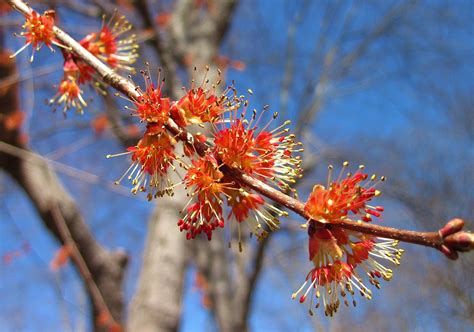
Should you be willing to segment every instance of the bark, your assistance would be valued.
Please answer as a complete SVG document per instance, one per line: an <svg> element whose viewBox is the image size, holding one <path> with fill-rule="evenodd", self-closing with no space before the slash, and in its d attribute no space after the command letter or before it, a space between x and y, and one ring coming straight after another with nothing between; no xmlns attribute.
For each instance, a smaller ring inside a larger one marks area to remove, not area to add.
<svg viewBox="0 0 474 332"><path fill-rule="evenodd" d="M183 284L188 256L187 241L176 225L180 217L179 212L183 206L182 202L185 196L182 192L177 192L174 197L166 197L160 198L149 222L146 244L142 267L138 282L138 286L131 304L128 325L128 331L174 331L178 330L181 314L181 308Z"/></svg>

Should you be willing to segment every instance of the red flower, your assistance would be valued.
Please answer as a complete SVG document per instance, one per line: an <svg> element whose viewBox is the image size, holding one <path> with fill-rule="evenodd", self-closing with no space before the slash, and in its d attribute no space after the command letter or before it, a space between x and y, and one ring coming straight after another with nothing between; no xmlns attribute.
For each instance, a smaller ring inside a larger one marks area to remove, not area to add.
<svg viewBox="0 0 474 332"><path fill-rule="evenodd" d="M53 51L52 45L62 46L56 41L53 29L54 25L54 11L46 11L43 15L39 15L36 11L32 11L30 15L26 17L26 20L22 27L24 31L20 35L26 38L25 45L12 55L13 58L30 45L32 45L33 51L30 60L32 63L35 51L40 49L43 44L50 48Z"/></svg>
<svg viewBox="0 0 474 332"><path fill-rule="evenodd" d="M58 87L58 90L55 96L49 100L49 104L63 104L63 112L65 112L74 107L78 113L83 113L83 108L87 106L87 104L84 99L82 95L82 91L79 86L78 80L79 74L79 69L75 62L71 59L66 60L63 67L64 73L64 77Z"/></svg>
<svg viewBox="0 0 474 332"><path fill-rule="evenodd" d="M243 222L247 222L252 231L260 241L268 235L268 231L273 231L279 228L280 222L278 217L288 216L288 213L279 209L266 201L261 195L254 193L239 184L234 184L234 189L226 191L227 195L227 204L231 209L228 216L229 219L233 219L237 222L239 243L240 247L241 231L241 225Z"/></svg>
<svg viewBox="0 0 474 332"><path fill-rule="evenodd" d="M168 170L171 166L174 170L173 162L178 159L174 153L175 140L160 127L153 125L149 125L143 137L136 146L129 147L125 153L114 155L107 155L108 158L127 154L131 154L132 164L129 168L116 183L118 184L124 177L128 175L128 179L132 180L132 193L136 193L139 191L148 191L148 199L150 200L154 197L162 196L165 194L172 195L173 185L167 176Z"/></svg>
<svg viewBox="0 0 474 332"><path fill-rule="evenodd" d="M399 266L403 250L396 248L398 241L384 239L380 242L376 242L377 238L351 231L335 228L330 229L316 226L315 222L311 222L308 229L309 239L309 258L313 263L313 267L307 276L305 281L298 291L293 294L291 298L296 298L301 291L306 288L305 292L300 298L301 303L305 302L310 291L311 295L310 308L316 300L316 308L320 307L321 300L324 307L325 314L331 316L338 310L341 300L348 306L347 294L351 297L353 305L356 305L354 290L358 290L362 297L371 299L373 293L364 283L363 277L368 278L369 283L380 289L380 278L390 280L393 274L392 270L385 267L378 261L385 259Z"/></svg>
<svg viewBox="0 0 474 332"><path fill-rule="evenodd" d="M138 89L140 96L133 101L135 109L132 109L137 116L143 121L157 125L155 126L163 127L167 122L169 118L170 108L170 102L169 98L162 98L162 83L159 87L155 87L154 83L151 80L148 71L143 71L142 74L145 80L146 85L145 90Z"/></svg>
<svg viewBox="0 0 474 332"><path fill-rule="evenodd" d="M390 280L393 274L392 270L385 267L378 261L387 260L398 266L404 250L397 249L398 241L379 238L361 233L340 228L329 224L325 226L320 222L337 224L341 219L348 219L348 213L358 215L362 214L376 215L384 208L368 206L367 202L379 194L374 188L375 184L368 186L359 184L368 178L367 174L357 173L349 176L341 181L342 170L336 182L331 182L331 174L328 178L328 190L321 185L315 186L305 207L305 211L313 220L309 220L308 229L309 240L308 245L309 259L313 264L313 268L308 274L304 283L300 289L293 294L293 299L309 284L305 292L300 298L300 302L304 302L311 290L311 304L316 300L316 308L320 306L321 299L325 310L325 314L331 316L337 311L342 299L344 304L348 306L346 295L350 295L355 306L354 289L358 290L362 296L368 299L372 298L372 292L364 283L363 277L368 278L369 283L379 289L380 285L379 278ZM362 220L367 222L371 219L364 215ZM368 182L374 181L376 176L372 176ZM344 168L348 165L346 161Z"/></svg>
<svg viewBox="0 0 474 332"><path fill-rule="evenodd" d="M189 206L186 211L187 211L186 216L178 221L178 225L181 231L185 230L187 239L193 239L203 231L207 236L208 240L211 240L212 236L212 231L218 227L224 227L224 220L222 216L222 204L216 198L212 197L209 199L204 198L202 195L198 195L197 201Z"/></svg>
<svg viewBox="0 0 474 332"><path fill-rule="evenodd" d="M305 212L313 219L323 223L336 223L343 219L348 219L350 213L364 221L372 221L372 216L379 217L384 208L379 206L372 206L367 203L373 198L380 195L379 191L375 189L376 184L376 176L368 177L368 175L360 172L363 168L362 165L354 175L350 175L341 181L339 177L335 182L331 182L329 174L327 189L321 185L314 186L313 190L308 199L305 206ZM348 163L345 162L341 174ZM379 181L384 181L385 177L381 177ZM360 183L368 179L366 183L362 184ZM332 170L332 166L330 166L330 175Z"/></svg>
<svg viewBox="0 0 474 332"><path fill-rule="evenodd" d="M223 97L219 97L209 91L205 91L202 87L195 89L190 89L177 103L173 105L172 111L172 115L177 124L183 127L187 126L189 124L196 124L208 122L214 122L218 119L220 115L226 111L223 105Z"/></svg>
<svg viewBox="0 0 474 332"><path fill-rule="evenodd" d="M108 24L103 26L99 32L94 32L89 34L79 42L80 44L95 56L107 63L113 68L121 68L126 70L133 71L133 69L130 65L134 63L138 57L137 51L138 47L136 40L136 36L132 34L122 39L122 36L131 30L132 26L123 15L119 17L115 15L109 20Z"/></svg>
<svg viewBox="0 0 474 332"><path fill-rule="evenodd" d="M286 128L278 132L283 127L290 123L285 121L285 124L272 131L266 131L265 129L258 131L256 126L252 127L255 115L250 123L239 118L223 122L230 122L230 126L218 131L215 135L215 152L219 157L223 163L232 168L235 168L250 176L254 177L265 182L272 181L282 190L290 190L289 183L294 183L296 178L301 176L300 158L292 156L293 152L303 151L294 149L301 144L294 142L294 135L287 135L288 129Z"/></svg>
<svg viewBox="0 0 474 332"><path fill-rule="evenodd" d="M213 155L209 154L204 157L193 160L191 166L188 170L184 180L186 187L193 188L193 196L197 194L203 194L209 197L213 195L217 197L223 193L226 186L226 184L221 182L224 176L220 170L217 161Z"/></svg>
<svg viewBox="0 0 474 332"><path fill-rule="evenodd" d="M184 179L184 183L186 187L192 190L191 196L197 200L187 208L187 214L177 223L181 231L186 230L188 239L192 238L204 231L210 241L212 236L212 232L215 228L224 226L224 220L222 214L222 208L223 202L221 197L228 184L222 182L224 175L218 168L217 160L211 155L191 161L192 165L190 166Z"/></svg>

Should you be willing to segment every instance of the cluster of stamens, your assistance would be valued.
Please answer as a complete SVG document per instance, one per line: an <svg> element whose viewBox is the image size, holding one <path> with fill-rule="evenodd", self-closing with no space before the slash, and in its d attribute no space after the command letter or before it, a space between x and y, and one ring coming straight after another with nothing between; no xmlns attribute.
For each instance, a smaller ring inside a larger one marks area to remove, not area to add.
<svg viewBox="0 0 474 332"><path fill-rule="evenodd" d="M102 83L95 75L95 70L72 53L70 49L59 43L55 36L54 27L55 11L47 11L42 15L32 10L26 18L21 34L26 40L25 45L12 55L12 58L32 44L33 50L30 61L33 61L35 52L45 45L53 51L53 45L61 47L64 58L64 64L63 68L64 74L63 78L58 86L56 95L49 100L50 105L56 104L61 105L64 113L73 107L78 113L82 113L87 104L82 95L81 85L89 84L100 92L105 93ZM105 25L105 16L101 29L97 32L93 32L84 37L79 43L92 54L109 65L110 67L133 71L132 65L138 57L137 51L138 47L135 35L127 35L131 28L131 24L124 17L114 14Z"/></svg>
<svg viewBox="0 0 474 332"><path fill-rule="evenodd" d="M47 11L40 15L36 11L32 10L30 14L26 18L25 22L22 27L24 31L19 34L26 39L25 44L10 57L14 57L31 45L33 49L32 54L29 61L33 63L35 52L40 50L42 45L46 45L50 50L54 52L53 45L65 47L57 41L53 30L54 26L55 15L55 11Z"/></svg>
<svg viewBox="0 0 474 332"><path fill-rule="evenodd" d="M68 110L72 108L76 109L77 112L82 113L84 108L87 104L83 97L83 92L80 87L78 80L80 75L80 71L75 61L73 61L72 57L68 57L64 64L63 68L64 72L64 78L60 83L58 87L57 93L49 100L49 104L52 105L54 104L63 105L63 110L64 114Z"/></svg>
<svg viewBox="0 0 474 332"><path fill-rule="evenodd" d="M305 206L305 211L310 218L307 225L309 238L309 260L313 262L313 267L307 276L305 281L298 291L291 297L296 298L301 291L306 290L300 297L301 304L310 296L309 311L312 315L312 308L323 306L325 315L330 316L336 313L342 301L347 307L351 301L355 307L356 301L354 297L356 290L363 297L371 300L372 292L364 283L364 277L376 288L380 288L380 279L390 280L393 274L392 270L383 265L378 261L385 260L399 266L403 250L397 248L398 241L379 238L358 232L336 227L343 220L351 220L355 217L358 222L371 222L373 216L379 217L384 208L378 206L374 207L368 204L369 200L381 194L375 188L379 181L384 181L384 177L379 178L362 173L363 166L354 174L349 174L342 180L342 174L349 163L345 162L342 171L335 181L331 181L332 166L330 166L327 187L319 185L315 186Z"/></svg>
<svg viewBox="0 0 474 332"><path fill-rule="evenodd" d="M138 57L137 51L138 47L135 34L126 34L132 29L132 25L126 20L125 16L120 16L115 12L110 18L106 24L104 15L101 29L97 32L90 33L80 41L80 44L96 57L107 63L113 68L118 68L129 71L134 71L130 65L134 63Z"/></svg>
<svg viewBox="0 0 474 332"><path fill-rule="evenodd" d="M280 217L288 214L268 203L265 198L231 176L228 171L234 169L265 182L272 183L281 189L294 192L290 187L301 174L301 159L293 154L302 151L300 143L295 142L295 136L288 133L288 122L273 130L266 130L277 116L276 112L267 124L260 128L260 122L267 110L266 107L258 119L256 110L247 120L248 103L243 96L238 96L234 86L227 87L220 95L216 92L220 84L219 79L212 85L206 75L200 86L195 86L194 80L191 88L179 100L175 101L163 96L163 83L160 72L158 77L159 85L155 86L150 77L149 70L144 70L145 88L135 87L139 95L132 100L133 106L126 108L148 126L146 137L151 125L154 129L154 134L169 138L169 147L159 146L148 138L146 145L142 141L135 147L131 147L127 153L131 154L133 164L118 181L127 176L132 179L133 191L153 191L149 198L166 194L172 194L174 187L182 183L189 192L190 199L183 209L184 216L177 222L181 231L185 231L189 240L204 232L210 240L215 229L224 227L225 219L234 220L237 225L240 244L241 224L247 221L257 238L262 239L272 230L278 229ZM194 141L189 140L184 142L183 157L173 154L176 136L171 136L169 128L170 120L180 128L192 131L197 128L207 130L205 133L199 132L192 136ZM176 169L174 165L178 165L185 173L180 182L174 183L169 179L168 168ZM204 154L198 154L194 144L200 144Z"/></svg>

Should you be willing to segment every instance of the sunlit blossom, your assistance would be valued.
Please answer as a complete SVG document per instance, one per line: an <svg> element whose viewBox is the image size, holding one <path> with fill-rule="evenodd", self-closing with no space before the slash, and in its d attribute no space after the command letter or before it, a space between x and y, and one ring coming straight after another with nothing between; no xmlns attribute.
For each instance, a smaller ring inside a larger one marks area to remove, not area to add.
<svg viewBox="0 0 474 332"><path fill-rule="evenodd" d="M179 100L172 104L171 111L171 115L173 119L179 126L184 127L193 124L201 125L205 123L214 123L220 120L223 114L239 108L241 104L241 100L235 96L236 92L232 86L219 93L218 90L221 83L219 78L221 74L219 69L217 73L218 79L212 84L207 77L210 68L206 66L206 73L199 86L193 78L191 86Z"/></svg>
<svg viewBox="0 0 474 332"><path fill-rule="evenodd" d="M348 173L345 177L344 171L349 163L345 162L338 177L334 182L332 179L332 166L329 166L329 170L327 186L316 185L311 193L305 206L305 212L313 219L323 223L336 223L342 219L353 218L359 218L363 221L371 221L374 216L379 217L384 208L380 206L374 206L367 204L373 198L380 195L380 191L376 189L377 183L385 181L385 176L377 177L375 174L371 176L362 172L365 166L361 165L355 174Z"/></svg>
<svg viewBox="0 0 474 332"><path fill-rule="evenodd" d="M145 88L143 91L138 85L136 89L140 96L133 100L134 107L125 107L131 111L133 115L138 116L141 120L163 128L169 118L171 100L162 96L163 82L160 81L160 73L158 77L158 87L154 84L150 77L149 70L140 71L145 81Z"/></svg>
<svg viewBox="0 0 474 332"><path fill-rule="evenodd" d="M132 26L126 19L124 16L119 16L115 13L106 24L104 22L99 32L94 32L89 34L79 42L80 44L95 56L107 63L113 68L121 68L129 71L133 71L131 64L135 63L138 57L137 51L138 47L135 34L126 34L131 30Z"/></svg>
<svg viewBox="0 0 474 332"><path fill-rule="evenodd" d="M241 185L236 189L228 191L227 203L230 208L228 219L235 220L237 226L238 234L239 250L242 250L241 245L242 224L245 222L250 229L251 233L256 235L257 239L262 240L267 237L269 231L274 231L278 229L280 225L279 217L288 216L287 212L282 210L265 200L265 198L260 195Z"/></svg>
<svg viewBox="0 0 474 332"><path fill-rule="evenodd" d="M173 107L174 116L180 125L184 126L188 124L196 124L208 122L214 122L225 110L221 97L219 97L212 93L206 91L201 87L194 89L190 89Z"/></svg>
<svg viewBox="0 0 474 332"><path fill-rule="evenodd" d="M87 106L87 104L84 99L82 95L83 92L80 87L78 82L79 70L75 62L71 60L66 60L63 67L64 73L64 77L58 86L58 90L55 96L49 100L50 105L55 104L63 105L63 112L67 112L69 109L74 108L79 113L83 114L83 108Z"/></svg>
<svg viewBox="0 0 474 332"><path fill-rule="evenodd" d="M371 177L361 172L363 165L354 175L348 174L345 178L341 179L344 170L348 163L344 162L342 171L335 181L331 180L332 167L329 168L328 189L322 186L315 186L305 206L305 211L312 219L307 223L309 240L308 244L309 260L313 263L313 267L308 274L305 281L298 291L291 296L295 298L302 292L299 299L302 304L310 296L309 306L311 315L313 306L317 308L322 305L325 315L332 316L343 302L348 307L350 302L355 306L357 302L355 298L356 292L368 299L372 299L372 292L366 284L367 282L380 289L380 279L390 280L393 274L392 270L383 265L383 261L399 265L403 250L397 248L398 241L380 238L354 231L341 228L336 225L343 220L350 220L351 216L361 216L360 222L369 222L373 220L369 216L379 216L383 208L370 206L366 203L379 194L375 187L376 176ZM367 184L362 182L368 179Z"/></svg>
<svg viewBox="0 0 474 332"><path fill-rule="evenodd" d="M129 147L125 153L107 156L108 158L127 154L131 155L132 164L123 175L116 183L120 183L125 177L132 181L132 193L136 193L139 191L148 192L147 196L150 201L154 197L173 194L173 186L168 173L170 168L174 170L175 166L172 164L178 159L174 152L176 140L160 128L154 125L149 125L143 137L136 146Z"/></svg>
<svg viewBox="0 0 474 332"><path fill-rule="evenodd" d="M183 181L185 185L191 192L191 196L190 200L185 208L186 213L184 217L178 221L178 225L181 231L185 230L188 239L194 238L203 231L210 241L212 237L212 231L218 227L224 227L223 209L223 202L222 197L226 188L228 188L228 184L222 181L224 175L219 169L217 161L211 154L202 158L194 159L188 169Z"/></svg>
<svg viewBox="0 0 474 332"><path fill-rule="evenodd" d="M53 51L52 45L63 47L56 39L53 31L55 14L54 11L46 11L42 16L35 11L31 11L30 15L27 16L25 22L22 27L23 31L19 34L26 39L25 45L12 55L10 57L14 57L31 45L33 49L30 59L31 63L34 59L35 51L38 51L44 44Z"/></svg>
<svg viewBox="0 0 474 332"><path fill-rule="evenodd" d="M248 175L265 182L272 182L278 186L281 190L290 190L290 184L294 183L302 174L300 157L293 154L302 151L301 143L295 142L295 136L292 134L288 134L289 130L286 126L291 122L287 121L282 125L272 130L267 129L270 123L259 128L259 119L254 111L250 121L249 121L245 119L245 112L239 118L235 114L230 118L222 122L226 125L216 132L214 140L215 147L215 151L224 164L228 166L239 170ZM275 113L272 119L276 118L278 114Z"/></svg>
<svg viewBox="0 0 474 332"><path fill-rule="evenodd" d="M347 306L356 304L356 292L367 299L372 299L372 292L366 282L380 289L380 279L388 281L392 278L393 271L383 265L381 261L387 261L395 265L399 265L403 250L397 249L398 241L387 239L381 239L363 234L334 227L330 229L323 226L317 226L315 222L311 222L308 228L309 240L309 259L313 262L313 267L307 275L306 280L297 292L291 296L295 299L301 293L299 300L302 304L309 297L309 310L312 315L312 308L323 306L325 315L331 316L336 313L341 303Z"/></svg>

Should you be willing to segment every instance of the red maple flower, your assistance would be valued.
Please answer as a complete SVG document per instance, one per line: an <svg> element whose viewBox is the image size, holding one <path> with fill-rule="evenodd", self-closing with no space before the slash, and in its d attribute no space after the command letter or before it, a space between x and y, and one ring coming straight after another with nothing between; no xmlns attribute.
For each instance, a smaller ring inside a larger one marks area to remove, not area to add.
<svg viewBox="0 0 474 332"><path fill-rule="evenodd" d="M114 155L107 155L108 158L127 154L131 155L132 164L116 183L120 183L126 175L132 182L133 187L131 191L135 194L139 191L148 191L148 199L150 200L154 197L162 196L166 194L172 195L173 185L167 175L169 168L174 168L173 164L177 157L174 152L176 141L160 127L155 125L149 124L143 137L136 146L128 147L127 152Z"/></svg>
<svg viewBox="0 0 474 332"><path fill-rule="evenodd" d="M162 92L163 82L160 86L156 87L152 81L147 70L142 72L146 85L145 90L138 88L137 90L140 96L133 101L135 108L131 108L134 114L138 116L143 121L154 124L157 126L162 127L168 122L170 111L170 98L162 98ZM158 81L161 79L158 76Z"/></svg>
<svg viewBox="0 0 474 332"><path fill-rule="evenodd" d="M33 51L29 61L32 62L34 58L35 51L39 50L43 44L45 45L53 51L52 44L62 47L63 46L56 41L53 29L54 27L54 18L55 14L54 11L46 11L42 16L35 11L31 11L31 14L26 17L26 20L22 27L24 31L22 31L20 35L26 38L25 45L12 55L10 57L14 57L24 50L30 45L32 45Z"/></svg>
<svg viewBox="0 0 474 332"><path fill-rule="evenodd" d="M313 190L308 199L305 206L305 212L313 219L323 223L336 223L343 219L349 219L350 212L356 217L364 221L372 221L372 216L379 217L384 208L380 206L372 206L368 204L371 199L380 195L380 191L375 189L377 177L374 175L369 178L368 174L360 173L364 167L360 166L358 170L354 175L348 174L348 176L342 180L340 179L344 169L348 164L346 161L337 180L331 183L331 178L332 166L328 167L330 171L329 175L327 188L321 185L314 186ZM385 177L381 176L379 181L384 181Z"/></svg>
<svg viewBox="0 0 474 332"><path fill-rule="evenodd" d="M224 227L224 220L222 216L222 202L213 197L206 199L203 195L198 195L197 200L186 209L186 215L181 219L177 223L181 231L186 230L186 237L188 240L193 239L203 231L207 236L208 240L212 240L212 231L218 227Z"/></svg>
<svg viewBox="0 0 474 332"><path fill-rule="evenodd" d="M334 227L329 229L323 226L318 226L313 220L309 225L308 231L309 239L309 259L313 262L313 267L307 276L305 281L298 291L293 294L291 298L296 298L301 291L306 288L306 290L300 298L301 303L305 302L310 291L311 295L310 309L316 300L316 308L320 307L320 300L324 306L325 314L331 316L336 313L342 300L347 307L349 303L346 296L350 295L353 305L356 305L354 290L358 290L361 296L368 299L372 299L372 292L364 283L363 277L368 278L369 283L380 289L380 277L387 281L392 278L393 272L380 263L380 260L387 260L398 266L404 250L397 249L398 241L386 239L380 239L360 233Z"/></svg>
<svg viewBox="0 0 474 332"><path fill-rule="evenodd" d="M288 216L287 212L282 210L267 202L265 200L260 194L252 193L250 189L234 182L232 190L226 191L227 195L227 203L230 208L228 219L234 219L237 223L239 244L239 248L241 251L241 224L244 222L248 223L252 233L255 234L258 240L262 240L267 236L269 231L273 231L279 228L280 222L278 217Z"/></svg>
<svg viewBox="0 0 474 332"><path fill-rule="evenodd" d="M184 179L184 183L187 188L193 188L192 195L203 194L208 197L215 196L217 197L223 193L226 187L226 184L222 182L224 175L219 169L218 163L215 157L211 154L210 154L192 161L192 165L190 166Z"/></svg>
<svg viewBox="0 0 474 332"><path fill-rule="evenodd" d="M83 113L83 108L87 106L87 104L84 99L82 95L82 90L80 89L78 81L79 73L80 72L78 67L71 57L65 61L63 68L64 72L64 77L58 87L58 90L55 96L49 100L49 104L63 104L63 112L67 112L70 108L75 108L78 113Z"/></svg>
<svg viewBox="0 0 474 332"><path fill-rule="evenodd" d="M225 112L226 110L223 104L223 97L220 97L200 87L196 89L190 89L177 103L173 104L172 115L177 124L184 127L190 124L196 124L208 122L215 122L221 114Z"/></svg>
<svg viewBox="0 0 474 332"><path fill-rule="evenodd" d="M305 292L300 298L300 302L304 302L311 290L310 308L315 300L317 309L320 305L321 299L325 310L325 314L331 316L337 311L342 299L345 305L349 305L345 295L350 295L355 307L354 289L358 290L362 296L368 299L372 298L372 291L364 284L363 277L368 278L369 283L380 289L380 283L379 279L390 280L393 274L392 270L385 267L380 261L385 260L399 266L403 250L397 249L398 241L378 238L373 236L337 227L337 223L344 219L349 219L348 215L351 213L357 216L363 215L361 220L369 223L371 215L379 216L383 208L370 206L366 203L380 193L375 189L375 176L371 176L367 184L360 184L369 176L358 171L355 175L348 174L347 178L341 180L342 171L336 181L331 182L331 173L328 177L328 190L321 185L315 186L305 206L305 212L313 219L308 222L308 230L309 240L308 245L309 259L313 264L313 269L309 272L303 285L292 297L294 298L309 284ZM343 170L349 164L345 161ZM363 169L362 165L359 170Z"/></svg>
<svg viewBox="0 0 474 332"><path fill-rule="evenodd" d="M130 65L134 63L138 57L137 51L138 45L134 34L122 38L122 36L131 30L132 26L123 15L118 17L114 14L106 25L103 25L100 31L91 33L81 40L80 44L95 56L107 63L113 68L121 68L126 70L133 71L133 69Z"/></svg>
<svg viewBox="0 0 474 332"><path fill-rule="evenodd" d="M288 122L272 131L267 131L266 126L258 132L258 128L253 124L255 117L254 115L251 122L239 119L222 122L226 123L230 122L230 126L216 132L214 142L215 146L214 150L224 164L232 168L235 168L250 176L254 177L265 182L272 181L282 190L290 190L289 183L294 183L296 178L301 176L300 158L293 156L293 152L302 151L294 149L301 144L294 142L294 135L287 135L288 128L278 131L290 122Z"/></svg>
<svg viewBox="0 0 474 332"><path fill-rule="evenodd" d="M193 160L191 165L188 169L183 181L186 187L191 190L191 199L188 204L193 200L196 201L186 209L186 215L177 223L181 231L186 230L188 239L193 239L203 231L210 241L212 236L212 232L215 228L224 226L224 221L222 213L222 208L223 202L221 197L228 186L229 185L222 181L224 175L219 169L216 159L211 154L207 156Z"/></svg>

